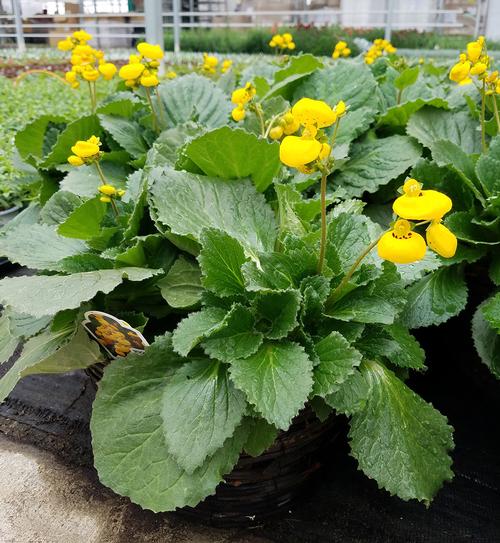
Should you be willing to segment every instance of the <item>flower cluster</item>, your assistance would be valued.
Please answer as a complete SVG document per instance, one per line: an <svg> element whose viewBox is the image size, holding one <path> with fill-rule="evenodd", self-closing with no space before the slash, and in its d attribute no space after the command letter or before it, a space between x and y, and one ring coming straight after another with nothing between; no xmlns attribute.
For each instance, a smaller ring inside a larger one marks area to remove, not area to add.
<svg viewBox="0 0 500 543"><path fill-rule="evenodd" d="M105 61L103 52L92 47L87 42L91 40L93 36L82 30L74 32L72 35L58 42L58 48L63 51L71 51L71 59L72 69L65 74L65 79L74 88L78 88L80 84L79 77L90 82L95 82L101 75L107 80L112 79L117 70L116 66L112 63Z"/></svg>
<svg viewBox="0 0 500 543"><path fill-rule="evenodd" d="M351 54L351 50L348 46L347 42L343 41L339 41L335 46L334 50L332 54L332 58L335 59L342 57L347 57Z"/></svg>
<svg viewBox="0 0 500 543"><path fill-rule="evenodd" d="M333 125L346 111L346 105L341 100L333 109L325 102L308 98L301 98L283 118L284 124L280 125L284 133L286 129L289 134L293 134L302 128L301 136L286 135L280 145L280 159L286 165L297 169L303 173L311 173L318 166L317 162L330 157L331 148L326 134L323 129Z"/></svg>
<svg viewBox="0 0 500 543"><path fill-rule="evenodd" d="M104 203L110 203L113 199L117 197L121 197L125 194L125 190L121 189L117 189L113 185L107 184L103 184L98 187L98 190L101 195L99 200Z"/></svg>
<svg viewBox="0 0 500 543"><path fill-rule="evenodd" d="M497 85L498 79L498 73L494 72L490 74L486 73L491 62L486 50L486 43L483 36L479 36L478 40L467 43L466 53L460 53L459 60L450 70L449 78L453 81L461 85L466 85L472 83L472 76L477 76L479 80L484 80L485 84L490 88L500 93L500 86Z"/></svg>
<svg viewBox="0 0 500 543"><path fill-rule="evenodd" d="M80 166L84 164L90 164L99 160L101 156L100 145L101 147L100 137L92 136L87 140L79 140L70 148L73 154L68 157L68 162L74 166Z"/></svg>
<svg viewBox="0 0 500 543"><path fill-rule="evenodd" d="M427 246L444 258L452 258L457 250L457 238L447 227L442 224L442 217L451 210L452 202L450 198L443 193L433 190L422 190L422 185L416 179L408 179L403 186L403 195L396 199L393 205L393 210L398 217L391 230L382 235L377 245L378 253L381 258L400 264L411 263L422 259L425 255ZM426 236L427 243L421 235L413 230L414 225L409 220L427 223Z"/></svg>
<svg viewBox="0 0 500 543"><path fill-rule="evenodd" d="M219 59L215 56L204 53L203 58L202 71L207 74L213 75L217 72L217 68L219 65ZM233 61L229 59L224 59L221 65L221 71L222 75L232 68Z"/></svg>
<svg viewBox="0 0 500 543"><path fill-rule="evenodd" d="M121 67L118 75L125 80L125 85L132 88L137 88L140 84L144 87L156 87L159 83L158 74L158 69L160 62L164 55L163 51L159 45L154 45L144 42L137 45L138 55L134 54L129 56L129 63Z"/></svg>
<svg viewBox="0 0 500 543"><path fill-rule="evenodd" d="M283 52L288 49L289 50L294 50L296 46L293 40L293 36L289 33L285 33L283 34L274 34L270 41L268 45L272 48L276 48L277 51Z"/></svg>
<svg viewBox="0 0 500 543"><path fill-rule="evenodd" d="M253 98L256 94L256 90L252 83L247 82L245 86L237 89L233 91L231 99L232 103L236 104L236 107L233 109L231 114L234 121L240 121L244 119L246 114L245 107Z"/></svg>
<svg viewBox="0 0 500 543"><path fill-rule="evenodd" d="M384 55L384 53L391 54L395 53L396 49L389 41L384 39L379 38L374 40L372 45L364 55L364 59L366 64L371 64L378 58Z"/></svg>

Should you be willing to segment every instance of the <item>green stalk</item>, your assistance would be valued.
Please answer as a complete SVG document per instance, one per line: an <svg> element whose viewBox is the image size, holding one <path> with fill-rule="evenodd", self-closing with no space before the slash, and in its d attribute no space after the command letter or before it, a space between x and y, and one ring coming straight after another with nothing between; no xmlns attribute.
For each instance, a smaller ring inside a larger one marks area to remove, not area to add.
<svg viewBox="0 0 500 543"><path fill-rule="evenodd" d="M158 109L160 113L160 117L163 130L167 126L167 122L163 105L160 95L159 96L158 86L155 87L155 92L157 100L158 105Z"/></svg>
<svg viewBox="0 0 500 543"><path fill-rule="evenodd" d="M160 132L158 120L152 101L149 89L148 87L144 87L145 89L146 95L151 111L153 119L153 129L158 133Z"/></svg>
<svg viewBox="0 0 500 543"><path fill-rule="evenodd" d="M327 170L322 170L321 187L321 234L320 249L317 272L320 276L322 274L326 249L327 229L326 204L327 173Z"/></svg>
<svg viewBox="0 0 500 543"><path fill-rule="evenodd" d="M98 162L97 161L93 163L95 164L95 165L100 178L103 185L107 184L107 183L102 170Z"/></svg>
<svg viewBox="0 0 500 543"><path fill-rule="evenodd" d="M486 153L487 149L486 143L485 122L486 98L486 84L484 78L481 93L481 134L482 148L484 153Z"/></svg>
<svg viewBox="0 0 500 543"><path fill-rule="evenodd" d="M494 113L496 121L497 127L497 131L500 135L500 119L497 101L496 96L494 93L492 96Z"/></svg>

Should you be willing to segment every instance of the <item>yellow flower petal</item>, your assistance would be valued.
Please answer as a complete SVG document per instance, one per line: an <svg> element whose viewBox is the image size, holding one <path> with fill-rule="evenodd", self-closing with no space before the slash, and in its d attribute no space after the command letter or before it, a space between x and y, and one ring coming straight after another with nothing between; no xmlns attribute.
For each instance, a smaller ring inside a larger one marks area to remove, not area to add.
<svg viewBox="0 0 500 543"><path fill-rule="evenodd" d="M68 163L74 166L80 166L84 164L84 161L79 157L75 155L72 155L68 157Z"/></svg>
<svg viewBox="0 0 500 543"><path fill-rule="evenodd" d="M105 184L98 187L98 191L102 194L109 196L113 196L117 193L117 189L113 186L108 184Z"/></svg>
<svg viewBox="0 0 500 543"><path fill-rule="evenodd" d="M282 141L280 147L280 158L282 162L288 166L297 168L305 165L317 159L322 149L322 144L314 139L307 139L295 136L286 136Z"/></svg>
<svg viewBox="0 0 500 543"><path fill-rule="evenodd" d="M78 157L83 158L88 158L97 155L99 152L99 145L95 143L88 141L77 141L75 145L71 147L71 152Z"/></svg>
<svg viewBox="0 0 500 543"><path fill-rule="evenodd" d="M121 67L119 71L119 75L122 79L129 80L134 80L140 77L145 68L143 64L139 63L135 63L131 64L127 64Z"/></svg>
<svg viewBox="0 0 500 543"><path fill-rule="evenodd" d="M100 67L98 68L99 72L103 75L106 80L111 80L115 74L116 74L117 70L116 66L112 63L104 63L98 66Z"/></svg>
<svg viewBox="0 0 500 543"><path fill-rule="evenodd" d="M439 219L445 214L451 210L452 206L452 200L446 195L434 190L422 190L417 196L405 194L396 199L393 205L393 211L399 216L405 219L412 220L428 220Z"/></svg>
<svg viewBox="0 0 500 543"><path fill-rule="evenodd" d="M292 113L295 119L301 124L305 126L309 125L313 125L319 128L327 127L333 124L337 118L335 111L325 102L308 98L302 98L292 107Z"/></svg>
<svg viewBox="0 0 500 543"><path fill-rule="evenodd" d="M425 255L427 246L424 239L421 235L415 232L409 231L409 222L400 220L396 222L393 230L384 234L379 241L377 245L378 256L383 259L399 264L405 264L421 260Z"/></svg>
<svg viewBox="0 0 500 543"><path fill-rule="evenodd" d="M137 49L144 57L155 60L159 60L163 58L164 53L159 45L153 45L145 42L137 45Z"/></svg>
<svg viewBox="0 0 500 543"><path fill-rule="evenodd" d="M440 255L445 258L450 258L454 256L457 248L457 237L445 226L439 222L434 222L427 228L426 235L427 243L431 249Z"/></svg>

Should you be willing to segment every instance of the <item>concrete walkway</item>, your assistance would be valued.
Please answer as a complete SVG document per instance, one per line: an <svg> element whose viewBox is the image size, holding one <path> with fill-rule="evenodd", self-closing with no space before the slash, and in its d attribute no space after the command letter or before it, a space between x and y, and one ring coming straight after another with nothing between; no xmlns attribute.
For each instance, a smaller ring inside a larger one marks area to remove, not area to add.
<svg viewBox="0 0 500 543"><path fill-rule="evenodd" d="M62 464L58 458L47 452L0 437L0 543L208 543L266 543L270 541L238 530L221 530L188 524L170 515L157 515L141 510L125 499L121 499L96 484L94 473L89 469L72 467Z"/></svg>

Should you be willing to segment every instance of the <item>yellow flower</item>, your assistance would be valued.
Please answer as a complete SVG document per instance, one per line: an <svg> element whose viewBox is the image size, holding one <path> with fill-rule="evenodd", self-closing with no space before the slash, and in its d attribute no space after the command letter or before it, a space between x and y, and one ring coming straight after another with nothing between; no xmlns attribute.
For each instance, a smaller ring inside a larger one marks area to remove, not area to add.
<svg viewBox="0 0 500 543"><path fill-rule="evenodd" d="M463 86L468 85L474 82L473 81L469 76L458 83L459 86Z"/></svg>
<svg viewBox="0 0 500 543"><path fill-rule="evenodd" d="M312 125L317 128L323 128L331 125L337 120L337 115L333 109L329 105L322 101L308 98L302 98L292 107L292 115L300 124L307 127Z"/></svg>
<svg viewBox="0 0 500 543"><path fill-rule="evenodd" d="M144 57L155 60L160 60L164 57L164 53L159 45L154 45L144 42L137 45L137 49Z"/></svg>
<svg viewBox="0 0 500 543"><path fill-rule="evenodd" d="M70 71L65 73L65 79L67 82L72 84L76 82L77 76L77 75L74 71Z"/></svg>
<svg viewBox="0 0 500 543"><path fill-rule="evenodd" d="M129 80L133 80L138 79L141 75L145 68L143 64L139 63L134 63L132 64L127 64L121 67L119 71L119 75L122 79Z"/></svg>
<svg viewBox="0 0 500 543"><path fill-rule="evenodd" d="M393 204L393 209L396 214L404 219L415 220L430 220L439 219L452 209L452 202L450 198L443 193L433 190L421 190L421 184L414 179L408 179L405 183L403 187L404 194L395 200Z"/></svg>
<svg viewBox="0 0 500 543"><path fill-rule="evenodd" d="M285 33L282 35L283 41L285 44L289 44L289 43L293 42L293 36L289 33Z"/></svg>
<svg viewBox="0 0 500 543"><path fill-rule="evenodd" d="M287 44L288 49L290 50L294 50L296 47L295 43L293 42L291 42Z"/></svg>
<svg viewBox="0 0 500 543"><path fill-rule="evenodd" d="M284 46L284 39L281 35L277 34L273 36L272 39L276 45L277 46L281 48Z"/></svg>
<svg viewBox="0 0 500 543"><path fill-rule="evenodd" d="M90 81L96 81L99 77L99 71L89 66L84 70L83 70L81 75L85 80Z"/></svg>
<svg viewBox="0 0 500 543"><path fill-rule="evenodd" d="M246 115L245 109L244 108L241 104L232 110L231 114L234 121L238 122L244 119Z"/></svg>
<svg viewBox="0 0 500 543"><path fill-rule="evenodd" d="M77 141L75 145L71 147L71 150L74 155L83 159L93 157L99 154L100 148L101 143L99 138L95 136L90 136L92 137L85 141L81 140Z"/></svg>
<svg viewBox="0 0 500 543"><path fill-rule="evenodd" d="M117 193L117 189L113 186L108 184L105 184L98 187L98 191L102 194L109 196L113 196Z"/></svg>
<svg viewBox="0 0 500 543"><path fill-rule="evenodd" d="M205 53L203 54L204 60L204 67L209 68L214 68L218 65L218 61L217 57L208 55L209 54Z"/></svg>
<svg viewBox="0 0 500 543"><path fill-rule="evenodd" d="M57 44L58 49L62 51L69 51L73 49L74 45L70 38L67 38L63 40L60 40Z"/></svg>
<svg viewBox="0 0 500 543"><path fill-rule="evenodd" d="M470 75L480 75L487 71L487 66L485 63L481 62L477 62L471 67L470 71Z"/></svg>
<svg viewBox="0 0 500 543"><path fill-rule="evenodd" d="M302 167L316 160L319 156L323 147L321 143L315 139L295 136L286 136L282 141L280 145L280 159L285 165L296 168Z"/></svg>
<svg viewBox="0 0 500 543"><path fill-rule="evenodd" d="M141 85L145 87L150 87L157 86L159 83L157 76L153 74L148 74L150 75L143 75L140 80Z"/></svg>
<svg viewBox="0 0 500 543"><path fill-rule="evenodd" d="M135 64L140 63L141 59L139 55L131 54L129 57L129 63L131 64Z"/></svg>
<svg viewBox="0 0 500 543"><path fill-rule="evenodd" d="M470 61L460 61L453 66L450 71L449 78L453 81L459 83L464 80L468 78L471 67Z"/></svg>
<svg viewBox="0 0 500 543"><path fill-rule="evenodd" d="M103 76L106 80L111 80L114 76L116 74L117 70L116 66L112 63L102 63L104 64L100 64L98 69L99 71Z"/></svg>
<svg viewBox="0 0 500 543"><path fill-rule="evenodd" d="M411 225L406 219L398 219L394 225L392 230L384 234L378 242L377 249L379 257L397 264L402 264L411 263L422 259L425 255L427 247L424 239L420 234L411 231Z"/></svg>
<svg viewBox="0 0 500 543"><path fill-rule="evenodd" d="M281 138L282 137L284 132L283 127L278 125L279 126L275 126L270 130L269 135L269 137L273 140L277 140Z"/></svg>
<svg viewBox="0 0 500 543"><path fill-rule="evenodd" d="M295 118L291 112L287 112L283 117L284 124L283 129L285 135L290 135L295 133L299 130L300 126L300 124L296 118Z"/></svg>
<svg viewBox="0 0 500 543"><path fill-rule="evenodd" d="M350 48L346 48L342 51L342 55L345 57L347 57L351 54L351 50Z"/></svg>
<svg viewBox="0 0 500 543"><path fill-rule="evenodd" d="M166 77L169 79L174 79L178 76L177 75L175 71L170 71L166 73Z"/></svg>
<svg viewBox="0 0 500 543"><path fill-rule="evenodd" d="M444 258L450 258L454 256L457 248L457 238L451 231L438 220L437 221L433 221L427 229L426 234L427 242L430 248Z"/></svg>
<svg viewBox="0 0 500 543"><path fill-rule="evenodd" d="M80 166L84 164L84 162L81 157L74 155L70 155L67 159L70 164L74 166Z"/></svg>
<svg viewBox="0 0 500 543"><path fill-rule="evenodd" d="M100 199L101 202L105 203L109 203L111 202L111 198L108 196L101 196Z"/></svg>
<svg viewBox="0 0 500 543"><path fill-rule="evenodd" d="M342 100L338 102L334 109L335 113L336 113L337 117L342 117L346 112L346 104Z"/></svg>
<svg viewBox="0 0 500 543"><path fill-rule="evenodd" d="M222 73L224 73L228 71L231 67L234 61L227 59L223 61L222 66L222 70L221 68Z"/></svg>
<svg viewBox="0 0 500 543"><path fill-rule="evenodd" d="M243 105L250 101L256 94L256 90L254 86L250 83L246 83L244 87L237 89L232 93L231 100L234 103Z"/></svg>
<svg viewBox="0 0 500 543"><path fill-rule="evenodd" d="M481 55L483 48L483 43L480 43L479 40L478 41L470 42L467 45L467 54L468 60L472 62L472 63L476 63L479 59Z"/></svg>
<svg viewBox="0 0 500 543"><path fill-rule="evenodd" d="M327 143L323 143L319 154L319 158L321 159L325 159L329 157L331 152L331 146Z"/></svg>
<svg viewBox="0 0 500 543"><path fill-rule="evenodd" d="M77 40L81 42L89 41L92 39L92 35L83 30L78 30L73 33L73 37Z"/></svg>

